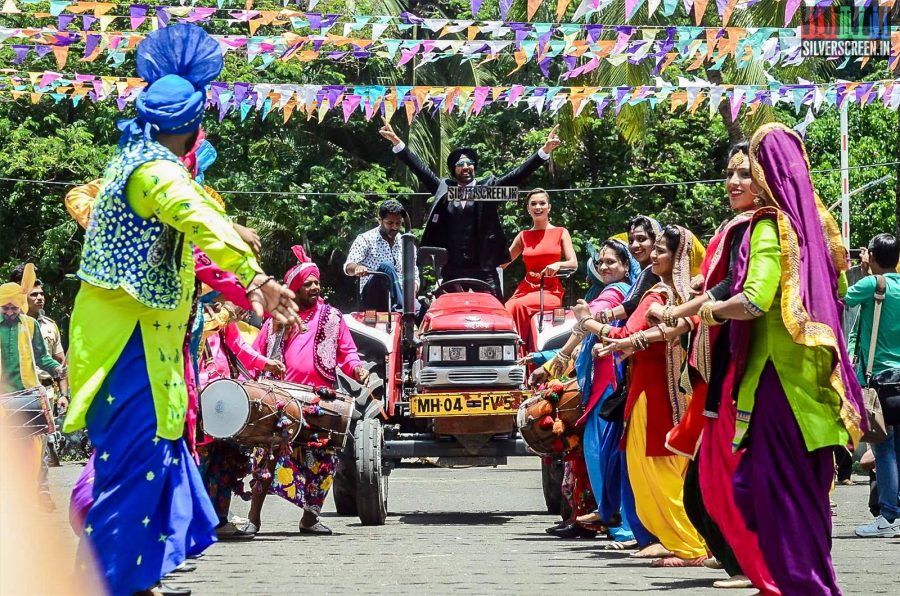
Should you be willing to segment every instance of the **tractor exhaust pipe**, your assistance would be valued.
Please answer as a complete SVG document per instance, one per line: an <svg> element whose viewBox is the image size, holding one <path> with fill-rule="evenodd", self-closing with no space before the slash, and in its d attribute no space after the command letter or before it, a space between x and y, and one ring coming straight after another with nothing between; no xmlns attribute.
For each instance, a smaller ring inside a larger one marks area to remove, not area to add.
<svg viewBox="0 0 900 596"><path fill-rule="evenodd" d="M418 345L418 341L415 335L416 304L415 289L416 282L415 275L415 263L416 259L415 244L415 237L408 233L401 236L401 249L403 264L402 286L403 294L403 312L402 319L404 340L407 346L414 347Z"/></svg>

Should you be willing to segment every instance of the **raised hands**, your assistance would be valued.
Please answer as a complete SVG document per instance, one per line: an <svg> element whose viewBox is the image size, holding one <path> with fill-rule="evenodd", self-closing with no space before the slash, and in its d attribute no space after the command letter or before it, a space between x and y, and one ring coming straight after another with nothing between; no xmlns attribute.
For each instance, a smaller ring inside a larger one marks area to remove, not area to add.
<svg viewBox="0 0 900 596"><path fill-rule="evenodd" d="M394 131L389 122L385 118L384 122L384 126L379 130L379 134L386 139L391 142L394 147L403 141L400 138Z"/></svg>
<svg viewBox="0 0 900 596"><path fill-rule="evenodd" d="M547 139L543 147L543 151L548 154L549 154L558 147L562 143L557 133L560 125L556 124L553 128L548 135ZM383 137L384 135L383 131L382 133Z"/></svg>

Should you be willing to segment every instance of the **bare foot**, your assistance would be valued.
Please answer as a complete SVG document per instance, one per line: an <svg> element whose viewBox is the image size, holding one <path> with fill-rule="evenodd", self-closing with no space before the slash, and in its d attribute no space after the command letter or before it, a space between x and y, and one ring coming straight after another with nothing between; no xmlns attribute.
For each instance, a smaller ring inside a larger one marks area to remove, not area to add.
<svg viewBox="0 0 900 596"><path fill-rule="evenodd" d="M667 549L660 543L654 543L629 556L636 558L654 558L673 556L673 553Z"/></svg>
<svg viewBox="0 0 900 596"><path fill-rule="evenodd" d="M685 559L675 556L667 556L656 560L651 563L651 567L660 568L691 567L698 567L702 566L703 561L708 558L705 556L698 557L694 559Z"/></svg>

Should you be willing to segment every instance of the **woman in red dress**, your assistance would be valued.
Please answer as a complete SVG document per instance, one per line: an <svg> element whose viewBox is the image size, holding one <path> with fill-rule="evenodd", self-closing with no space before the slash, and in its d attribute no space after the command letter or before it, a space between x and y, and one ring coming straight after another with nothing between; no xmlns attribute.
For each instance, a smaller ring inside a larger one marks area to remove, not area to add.
<svg viewBox="0 0 900 596"><path fill-rule="evenodd" d="M532 316L538 312L540 305L540 277L544 275L544 306L547 311L561 306L564 293L562 285L555 275L560 268L577 268L577 259L568 229L552 225L549 220L550 205L548 193L542 189L534 189L526 196L527 208L533 223L531 229L521 231L514 240L510 248L511 261L502 267L506 268L521 255L526 269L525 277L505 306L513 317L518 331L530 352L533 347L530 323Z"/></svg>

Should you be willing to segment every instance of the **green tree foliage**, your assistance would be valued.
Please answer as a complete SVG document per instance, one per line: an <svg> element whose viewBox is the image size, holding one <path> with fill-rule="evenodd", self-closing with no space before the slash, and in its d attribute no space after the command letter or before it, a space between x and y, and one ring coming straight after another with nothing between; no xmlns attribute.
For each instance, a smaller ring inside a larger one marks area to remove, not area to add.
<svg viewBox="0 0 900 596"><path fill-rule="evenodd" d="M506 172L539 148L555 121L563 122L565 144L555 152L553 162L533 176L530 185L567 191L552 192L554 222L569 227L578 248L624 230L626 220L640 212L687 226L706 239L729 213L722 182L729 143L729 124L719 111L711 115L705 105L695 112L624 109L617 118L611 109L600 119L588 109L575 121L568 106L555 119L521 107L489 107L472 119L421 114L409 128L401 110L392 122L411 147L440 172L450 147L466 144L480 151L479 175ZM220 121L211 111L204 126L220 157L207 174L207 183L220 191L236 221L258 228L264 240L263 266L277 276L292 264L291 245L303 243L323 269L323 278L333 301L341 307L353 307L354 282L340 272L348 247L357 233L375 225L376 205L389 193L411 193L399 198L409 206L418 229L427 205L405 167L398 163L377 131L380 119L367 122L356 113L347 123L335 109L320 122L297 112L284 124L281 112L271 112L264 121L254 110L243 121L233 112ZM15 102L4 92L0 97L0 177L78 184L100 177L119 136L113 122L120 116L113 103L29 103L27 97ZM82 233L66 213L62 200L69 186L0 180L0 275L5 279L12 266L27 260L35 262L48 289L51 313L64 324L78 285L72 276L77 269ZM246 55L229 53L222 79L255 82L415 84L562 84L559 65L553 66L548 80L533 63L510 75L515 63L508 57L476 68L455 58L414 69L412 64L400 69L379 59L275 63L263 71L246 63ZM879 105L850 109L851 166L894 161L897 147L897 116ZM854 196L852 207L853 246L861 245L874 233L894 229L895 186L892 180ZM822 112L806 133L812 169L834 170L839 167L837 111ZM320 2L318 11L364 14L397 14L409 6L390 0ZM468 13L468 0L430 0L411 4L418 15L462 17ZM747 136L761 120L776 118L794 126L806 114L779 106L739 120ZM814 181L826 206L840 199L838 172L814 173ZM529 222L522 204L507 204L501 212L510 237ZM646 82L646 73L602 67L596 81ZM116 71L101 62L70 62L69 68L100 74L132 74L132 59ZM886 78L886 66L874 60L865 70L840 71L836 75L852 80ZM852 170L851 189L896 171L893 166ZM760 69L738 75L726 69L722 74L726 83L751 82L765 76ZM53 68L52 62L29 59L18 68L35 71ZM215 24L209 27L219 33L246 34L246 29ZM480 16L498 15L496 0L486 0ZM525 1L517 0L509 17L524 19ZM520 279L521 269L507 270L507 290ZM407 37L432 37L432 32L417 27L404 33ZM12 54L8 46L0 46L0 62L9 66ZM281 8L281 2L256 0L255 7ZM28 24L25 16L9 17L11 26ZM790 82L798 71L771 74ZM670 81L680 72L674 70L663 75ZM553 21L548 11L536 18ZM567 14L570 18L578 3L573 1ZM542 11L556 9L550 1Z"/></svg>

